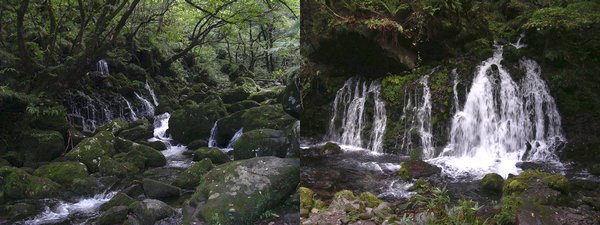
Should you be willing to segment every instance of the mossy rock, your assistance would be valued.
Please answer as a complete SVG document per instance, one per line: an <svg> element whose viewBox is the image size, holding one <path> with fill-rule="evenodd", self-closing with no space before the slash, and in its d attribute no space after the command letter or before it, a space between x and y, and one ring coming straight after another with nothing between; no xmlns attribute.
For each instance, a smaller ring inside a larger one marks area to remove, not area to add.
<svg viewBox="0 0 600 225"><path fill-rule="evenodd" d="M243 110L260 106L261 105L257 102L252 100L244 100L242 101L233 103L227 106L227 111L230 113L234 113Z"/></svg>
<svg viewBox="0 0 600 225"><path fill-rule="evenodd" d="M134 163L130 162L119 162L107 156L103 156L100 160L99 167L99 171L102 175L106 176L110 176L125 177L130 176L139 172L140 170Z"/></svg>
<svg viewBox="0 0 600 225"><path fill-rule="evenodd" d="M103 125L96 130L97 133L99 133L103 131L106 131L112 133L113 135L117 135L120 131L129 127L129 122L125 121L127 120L120 119L116 119L104 125Z"/></svg>
<svg viewBox="0 0 600 225"><path fill-rule="evenodd" d="M164 202L154 199L144 199L146 200L135 202L129 206L131 211L136 219L142 224L154 224L158 221L165 218L169 217L175 214L175 210Z"/></svg>
<svg viewBox="0 0 600 225"><path fill-rule="evenodd" d="M43 210L43 206L38 204L34 204L23 202L19 202L17 203L4 205L2 208L3 212L3 219L8 218L9 221L4 222L15 222L27 219L27 218L32 217L38 214Z"/></svg>
<svg viewBox="0 0 600 225"><path fill-rule="evenodd" d="M109 209L113 207L122 206L128 206L137 201L128 195L122 192L119 192L114 196L107 202L99 208L103 211Z"/></svg>
<svg viewBox="0 0 600 225"><path fill-rule="evenodd" d="M156 180L150 179L145 178L144 180L143 178L143 188L146 195L151 198L162 198L177 197L181 195L181 189L177 187Z"/></svg>
<svg viewBox="0 0 600 225"><path fill-rule="evenodd" d="M338 144L331 142L327 142L327 143L320 147L319 150L319 154L322 155L332 155L339 154L343 152L341 148Z"/></svg>
<svg viewBox="0 0 600 225"><path fill-rule="evenodd" d="M376 207L383 202L383 201L379 199L373 194L369 192L364 192L360 194L359 199L364 202L365 202L367 207L374 208Z"/></svg>
<svg viewBox="0 0 600 225"><path fill-rule="evenodd" d="M185 211L183 223L187 224L203 220L211 224L252 224L267 210L272 209L296 191L299 180L299 159L283 159L275 157L258 157L252 159L229 162L216 167L205 175L200 186L184 207L189 207L194 210Z"/></svg>
<svg viewBox="0 0 600 225"><path fill-rule="evenodd" d="M307 217L313 207L314 202L313 197L314 199L315 193L310 189L305 187L301 187L299 188L300 196L300 202L301 216L306 217Z"/></svg>
<svg viewBox="0 0 600 225"><path fill-rule="evenodd" d="M184 171L178 176L174 180L173 185L181 188L187 189L191 189L195 188L199 185L203 175L205 174L213 168L213 165L210 159L205 159L195 163L189 168Z"/></svg>
<svg viewBox="0 0 600 225"><path fill-rule="evenodd" d="M199 139L208 139L210 135L213 124L219 119L227 115L227 111L220 105L214 102L210 102L212 103L199 105L197 104L186 105L181 109L174 111L169 121L169 128L168 132L172 135L173 139L178 142L184 144L188 144L193 141Z"/></svg>
<svg viewBox="0 0 600 225"><path fill-rule="evenodd" d="M107 131L101 131L92 137L86 138L74 148L67 153L65 157L69 160L76 160L83 163L87 166L88 171L91 173L97 172L99 170L98 166L100 158L103 156L111 156L115 154L114 143L115 136L111 132Z"/></svg>
<svg viewBox="0 0 600 225"><path fill-rule="evenodd" d="M140 124L127 129L125 129L119 132L118 137L124 138L125 139L134 141L141 140L146 140L152 137L153 137L153 126L145 119L141 120L138 120Z"/></svg>
<svg viewBox="0 0 600 225"><path fill-rule="evenodd" d="M16 200L23 199L35 199L57 197L62 187L58 184L49 179L31 175L21 169L12 167L2 167L0 170L0 177L2 178L2 182L0 182L0 193L2 193L4 198Z"/></svg>
<svg viewBox="0 0 600 225"><path fill-rule="evenodd" d="M106 225L123 224L124 221L127 220L127 217L130 211L130 209L126 206L115 206L102 213L99 217L97 221L97 225Z"/></svg>
<svg viewBox="0 0 600 225"><path fill-rule="evenodd" d="M348 190L341 190L343 191L336 192L334 195L334 199L343 199L347 200L352 201L356 200L356 197L352 191Z"/></svg>
<svg viewBox="0 0 600 225"><path fill-rule="evenodd" d="M509 194L514 193L519 193L526 190L527 188L527 186L521 181L517 179L510 179L508 180L507 180L506 184L504 187L504 192Z"/></svg>
<svg viewBox="0 0 600 225"><path fill-rule="evenodd" d="M504 179L499 174L493 173L489 173L488 175L487 173L479 183L480 187L484 190L491 193L501 193L504 185Z"/></svg>
<svg viewBox="0 0 600 225"><path fill-rule="evenodd" d="M64 162L54 162L40 167L35 170L34 175L46 178L63 185L70 186L77 183L77 179L84 180L88 177L88 173L85 165L79 162L71 161Z"/></svg>
<svg viewBox="0 0 600 225"><path fill-rule="evenodd" d="M412 160L401 163L401 167L399 173L400 177L405 180L416 179L425 177L429 177L441 173L441 168L435 165L430 164L421 160Z"/></svg>
<svg viewBox="0 0 600 225"><path fill-rule="evenodd" d="M219 120L217 130L217 143L221 146L227 145L236 132L242 128L247 132L257 129L268 129L283 130L291 124L293 124L296 120L283 111L281 105L263 105L265 106L256 107L234 113ZM209 129L213 126L211 124L209 128Z"/></svg>
<svg viewBox="0 0 600 225"><path fill-rule="evenodd" d="M265 91L256 92L251 94L247 99L250 100L254 101L259 103L264 102L270 99L276 99L279 97L280 91L268 90L263 90Z"/></svg>
<svg viewBox="0 0 600 225"><path fill-rule="evenodd" d="M23 133L21 138L21 142L19 146L19 151L23 155L25 160L34 162L43 161L50 161L60 156L65 150L64 138L60 132L56 131L47 131L32 129L34 130L29 130Z"/></svg>
<svg viewBox="0 0 600 225"><path fill-rule="evenodd" d="M291 145L284 132L279 130L267 129L257 129L242 134L242 135L233 145L234 153L233 151L234 159L237 160L263 156L270 156L285 157L290 149Z"/></svg>
<svg viewBox="0 0 600 225"><path fill-rule="evenodd" d="M195 161L199 161L204 159L208 159L213 162L212 163L216 164L220 164L225 163L230 161L229 157L222 151L221 150L217 148L206 147L202 147L194 151L193 156L193 160Z"/></svg>
<svg viewBox="0 0 600 225"><path fill-rule="evenodd" d="M253 90L244 88L243 86L236 86L224 90L221 94L221 98L222 98L224 103L229 104L236 102L239 102L247 99L248 95L249 97L252 92L253 94Z"/></svg>

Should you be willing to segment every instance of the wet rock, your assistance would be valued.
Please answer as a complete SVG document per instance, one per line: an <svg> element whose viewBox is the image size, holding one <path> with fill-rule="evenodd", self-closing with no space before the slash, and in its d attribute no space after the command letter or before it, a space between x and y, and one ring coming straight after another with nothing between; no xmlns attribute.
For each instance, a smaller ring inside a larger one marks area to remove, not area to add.
<svg viewBox="0 0 600 225"><path fill-rule="evenodd" d="M339 154L343 152L340 146L332 142L327 142L327 143L320 147L319 150L319 154L322 155L332 155Z"/></svg>
<svg viewBox="0 0 600 225"><path fill-rule="evenodd" d="M100 158L98 166L100 174L105 176L109 176L126 177L138 173L140 170L136 165L130 162L119 162L107 156L104 156Z"/></svg>
<svg viewBox="0 0 600 225"><path fill-rule="evenodd" d="M227 113L223 106L213 102L199 105L197 104L189 104L180 109L173 112L169 122L169 128L168 132L172 135L173 139L178 142L184 144L188 144L193 141L199 139L207 139L210 135L211 129L215 121L227 115Z"/></svg>
<svg viewBox="0 0 600 225"><path fill-rule="evenodd" d="M284 112L280 105L266 105L257 107L237 112L224 118L219 121L218 126L217 142L221 146L227 145L236 132L242 128L246 132L257 129L267 129L283 130L291 124L293 124L296 120ZM212 124L210 124L208 129L211 129Z"/></svg>
<svg viewBox="0 0 600 225"><path fill-rule="evenodd" d="M107 225L122 224L127 218L127 216L129 212L129 208L126 206L117 206L109 209L101 214L98 219L97 224L100 225Z"/></svg>
<svg viewBox="0 0 600 225"><path fill-rule="evenodd" d="M150 179L145 178L143 181L143 187L144 191L148 197L153 198L161 198L176 197L181 195L181 189L177 187L158 181Z"/></svg>
<svg viewBox="0 0 600 225"><path fill-rule="evenodd" d="M260 92L252 93L248 98L248 100L251 100L260 103L266 101L270 99L276 99L279 97L280 91L272 90L265 90ZM277 89L280 90L282 89Z"/></svg>
<svg viewBox="0 0 600 225"><path fill-rule="evenodd" d="M227 106L227 111L230 113L234 113L243 110L260 106L260 105L258 102L250 100L244 100L242 101L233 103Z"/></svg>
<svg viewBox="0 0 600 225"><path fill-rule="evenodd" d="M102 156L112 156L115 152L114 145L114 141L115 137L111 132L105 131L101 131L94 136L89 138L85 139L74 148L64 156L69 160L76 160L83 163L87 166L88 171L91 173L97 172L99 168L98 167L99 161Z"/></svg>
<svg viewBox="0 0 600 225"><path fill-rule="evenodd" d="M167 148L166 144L160 141L156 141L152 142L147 142L147 144L145 144L159 151L163 151L167 149Z"/></svg>
<svg viewBox="0 0 600 225"><path fill-rule="evenodd" d="M206 174L203 179L202 183L184 207L184 224L192 223L203 219L214 224L244 224L256 221L263 212L278 204L295 191L299 181L299 159L283 159L275 157L258 157L246 160L235 161L220 165Z"/></svg>
<svg viewBox="0 0 600 225"><path fill-rule="evenodd" d="M21 142L18 148L23 155L26 161L49 161L54 159L60 156L65 150L64 139L61 133L57 131L46 131L33 129L27 131L22 134Z"/></svg>
<svg viewBox="0 0 600 225"><path fill-rule="evenodd" d="M184 171L178 176L174 180L173 185L181 188L188 189L192 189L199 185L203 175L210 171L213 167L211 160L205 159L196 163L189 168Z"/></svg>
<svg viewBox="0 0 600 225"><path fill-rule="evenodd" d="M48 198L57 196L61 190L61 186L49 179L30 175L26 172L18 168L10 167L2 167L0 170L0 193L4 193L2 197L15 200L22 199L33 199Z"/></svg>
<svg viewBox="0 0 600 225"><path fill-rule="evenodd" d="M98 133L104 131L112 133L113 135L117 135L120 131L129 127L129 123L126 121L122 119L116 119L100 127L95 131L98 132Z"/></svg>
<svg viewBox="0 0 600 225"><path fill-rule="evenodd" d="M490 174L486 174L480 182L479 184L482 189L488 192L497 194L502 192L502 190L504 183L504 179L499 174L493 173L488 173Z"/></svg>
<svg viewBox="0 0 600 225"><path fill-rule="evenodd" d="M262 156L270 156L285 157L291 147L290 143L285 134L285 133L279 130L267 129L257 129L245 133L236 141L233 147L234 149L233 155L235 160L245 159Z"/></svg>
<svg viewBox="0 0 600 225"><path fill-rule="evenodd" d="M133 203L130 207L134 215L135 219L137 219L141 224L145 225L149 225L153 224L157 221L175 215L175 210L165 203L161 201L154 199L146 199L139 202Z"/></svg>
<svg viewBox="0 0 600 225"><path fill-rule="evenodd" d="M42 211L42 209L43 209L41 205L32 204L23 202L7 205L5 205L2 210L7 214L5 216L11 221L19 221L34 216Z"/></svg>
<svg viewBox="0 0 600 225"><path fill-rule="evenodd" d="M183 169L178 168L160 167L156 167L158 168L153 168L146 170L143 174L144 177L166 183L172 183L175 179L181 172Z"/></svg>
<svg viewBox="0 0 600 225"><path fill-rule="evenodd" d="M112 198L106 203L99 208L103 211L114 207L121 206L128 206L133 203L137 201L131 197L123 192L119 192Z"/></svg>
<svg viewBox="0 0 600 225"><path fill-rule="evenodd" d="M146 140L152 137L153 137L153 125L145 119L141 120L136 121L136 123L140 124L124 130L123 130L119 132L118 137L133 141L140 140Z"/></svg>
<svg viewBox="0 0 600 225"><path fill-rule="evenodd" d="M187 146L188 149L197 149L199 148L208 146L208 141L205 139L198 139L189 143Z"/></svg>
<svg viewBox="0 0 600 225"><path fill-rule="evenodd" d="M520 168L523 170L537 170L546 172L551 173L560 173L561 169L553 164L552 163L542 162L518 162L517 164L516 162L516 167Z"/></svg>
<svg viewBox="0 0 600 225"><path fill-rule="evenodd" d="M401 167L399 173L402 179L406 180L422 178L423 177L429 177L441 173L441 168L437 166L427 163L421 160L412 160L401 163Z"/></svg>
<svg viewBox="0 0 600 225"><path fill-rule="evenodd" d="M216 148L205 147L201 147L193 152L193 160L195 161L199 161L204 159L208 159L213 162L212 163L216 164L220 164L225 163L230 161L229 157L222 151L220 149Z"/></svg>
<svg viewBox="0 0 600 225"><path fill-rule="evenodd" d="M300 91L296 83L295 79L290 79L287 85L281 94L280 99L283 109L286 113L297 119L300 119L300 113L302 109L300 98Z"/></svg>

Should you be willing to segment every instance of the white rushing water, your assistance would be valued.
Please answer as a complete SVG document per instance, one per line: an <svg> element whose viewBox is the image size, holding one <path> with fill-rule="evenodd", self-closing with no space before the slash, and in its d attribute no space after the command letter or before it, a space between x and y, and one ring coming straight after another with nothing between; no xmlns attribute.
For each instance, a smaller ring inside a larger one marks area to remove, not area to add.
<svg viewBox="0 0 600 225"><path fill-rule="evenodd" d="M211 129L211 133L208 142L208 147L217 147L216 135L218 134L218 119L214 124L212 128Z"/></svg>
<svg viewBox="0 0 600 225"><path fill-rule="evenodd" d="M240 128L234 135L229 142L226 148L221 150L224 150L226 152L233 150L233 146L238 139L242 136L243 132L243 128Z"/></svg>
<svg viewBox="0 0 600 225"><path fill-rule="evenodd" d="M128 109L130 113L130 120L134 121L138 119L137 116L137 115L134 110L131 104L126 98L122 97L122 98L126 104Z"/></svg>
<svg viewBox="0 0 600 225"><path fill-rule="evenodd" d="M158 106L159 104L156 96L154 91L150 85L149 85L147 81L146 82L144 86L144 87L149 93L153 101L154 105L154 106Z"/></svg>
<svg viewBox="0 0 600 225"><path fill-rule="evenodd" d="M370 82L366 81L362 81L357 77L352 77L346 81L343 87L337 91L333 106L328 133L327 135L329 139L344 145L350 145L369 149L376 152L382 152L382 143L385 126L387 119L385 111L385 104L380 97L381 83L376 81ZM365 138L366 142L362 141L365 135L365 127L367 120L372 123L369 136ZM373 114L372 118L366 118L367 114L365 109L368 102L373 108Z"/></svg>
<svg viewBox="0 0 600 225"><path fill-rule="evenodd" d="M519 173L515 164L520 161L549 161L556 162L557 158L554 152L558 146L565 141L561 128L560 118L556 106L547 86L540 76L541 69L534 61L525 59L520 62L521 66L526 70L526 76L518 83L514 81L508 72L500 63L502 59L502 48L499 47L493 57L483 62L478 68L467 96L462 110L458 111L453 117L449 143L440 157L429 161L442 166L445 172L456 177L466 174L480 177L489 172L495 172L505 177L510 173Z"/></svg>
<svg viewBox="0 0 600 225"><path fill-rule="evenodd" d="M521 34L520 34L519 38L518 38L516 43L511 43L511 45L518 49L523 48L528 46L520 41L522 41L522 40L525 36L525 34L523 33Z"/></svg>
<svg viewBox="0 0 600 225"><path fill-rule="evenodd" d="M422 157L426 159L434 157L435 151L433 144L433 140L431 116L432 103L431 102L431 93L429 85L429 80L430 76L437 69L433 69L431 73L423 76L418 80L419 88L414 89L414 91L405 90L403 110L400 120L401 124L404 124L404 132L401 139L400 148L403 152L408 153L417 150L418 147L422 152ZM418 135L419 143L413 143L414 138L413 135Z"/></svg>
<svg viewBox="0 0 600 225"><path fill-rule="evenodd" d="M103 59L101 59L96 63L97 69L97 71L101 73L102 75L107 76L109 75L109 70L107 61Z"/></svg>
<svg viewBox="0 0 600 225"><path fill-rule="evenodd" d="M141 114L145 116L146 117L153 117L155 112L155 107L147 99L140 95L136 92L134 92L134 93L136 97L142 104L142 110Z"/></svg>
<svg viewBox="0 0 600 225"><path fill-rule="evenodd" d="M98 214L98 210L101 205L109 201L117 192L110 192L108 193L98 194L90 198L85 198L75 202L70 202L58 201L54 203L51 203L45 207L44 211L32 219L22 222L22 224L30 225L47 224L54 224L63 222L74 214L81 217L88 217L93 215Z"/></svg>
<svg viewBox="0 0 600 225"><path fill-rule="evenodd" d="M165 133L169 129L169 125L170 113L165 113L160 115L155 116L154 123L154 137L149 139L148 141L153 142L158 141L162 142L166 145L167 149L161 152L167 160L167 167L187 168L192 165L193 162L187 157L182 154L187 150L187 146L174 144L172 138Z"/></svg>

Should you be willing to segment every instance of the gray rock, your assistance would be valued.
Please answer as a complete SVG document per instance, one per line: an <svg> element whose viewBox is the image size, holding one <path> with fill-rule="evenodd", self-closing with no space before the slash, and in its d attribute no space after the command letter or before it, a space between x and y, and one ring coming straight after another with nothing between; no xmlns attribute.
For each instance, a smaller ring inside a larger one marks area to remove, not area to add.
<svg viewBox="0 0 600 225"><path fill-rule="evenodd" d="M177 187L158 181L147 178L143 180L143 188L146 195L151 198L161 198L176 197L181 195L181 189Z"/></svg>

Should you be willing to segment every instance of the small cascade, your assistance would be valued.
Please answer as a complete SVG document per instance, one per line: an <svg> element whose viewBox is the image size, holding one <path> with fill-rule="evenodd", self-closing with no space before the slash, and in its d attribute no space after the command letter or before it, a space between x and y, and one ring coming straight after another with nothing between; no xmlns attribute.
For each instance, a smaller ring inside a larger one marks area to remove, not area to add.
<svg viewBox="0 0 600 225"><path fill-rule="evenodd" d="M96 63L97 69L97 71L101 73L103 76L107 76L110 75L109 72L108 64L106 60L102 59Z"/></svg>
<svg viewBox="0 0 600 225"><path fill-rule="evenodd" d="M451 73L452 73L453 77L453 104L455 111L456 112L460 111L460 104L458 96L458 82L459 84L457 69L453 69Z"/></svg>
<svg viewBox="0 0 600 225"><path fill-rule="evenodd" d="M125 101L125 102L130 113L130 119L133 121L138 120L137 115L133 109L133 108L131 104L126 98L122 97L123 101Z"/></svg>
<svg viewBox="0 0 600 225"><path fill-rule="evenodd" d="M402 117L401 120L405 126L404 132L401 143L401 148L404 152L409 153L417 148L416 143L412 143L417 138L412 135L418 135L423 158L433 158L435 151L433 144L431 113L432 106L430 88L428 82L430 74L429 74L419 78L419 83L422 89L417 89L412 93L406 90ZM434 69L432 73L436 70Z"/></svg>
<svg viewBox="0 0 600 225"><path fill-rule="evenodd" d="M118 192L112 192L108 193L98 194L90 198L85 198L73 203L48 199L44 211L32 219L24 221L21 223L27 225L52 224L60 224L65 222L70 216L74 215L90 217L99 214L99 207L110 200Z"/></svg>
<svg viewBox="0 0 600 225"><path fill-rule="evenodd" d="M518 49L522 48L527 47L527 45L520 42L523 40L521 39L525 37L525 34L523 33L522 32L517 40L517 42L513 44L512 42L511 45Z"/></svg>
<svg viewBox="0 0 600 225"><path fill-rule="evenodd" d="M332 115L327 136L332 140L339 143L369 149L375 152L382 152L382 141L387 119L385 111L385 105L379 94L381 86L380 82L376 81L371 82L367 81L363 81L358 77L352 77L346 81L343 87L337 91L333 104ZM373 107L373 114L369 119L365 107ZM365 129L368 122L371 126L369 130Z"/></svg>
<svg viewBox="0 0 600 225"><path fill-rule="evenodd" d="M153 142L158 141L162 142L166 145L167 149L161 152L167 160L167 167L187 168L193 164L189 158L190 157L186 157L182 154L187 150L187 146L174 144L172 138L168 136L166 132L169 127L170 113L165 113L160 115L155 116L154 121L154 137L147 140Z"/></svg>
<svg viewBox="0 0 600 225"><path fill-rule="evenodd" d="M144 87L149 93L153 101L154 105L154 106L158 106L159 104L157 100L157 98L154 91L147 81L146 82L144 86Z"/></svg>
<svg viewBox="0 0 600 225"><path fill-rule="evenodd" d="M231 139L229 143L228 144L226 149L230 150L234 147L233 146L238 139L242 136L243 132L243 128L239 128L241 129L237 131Z"/></svg>
<svg viewBox="0 0 600 225"><path fill-rule="evenodd" d="M211 129L211 133L208 142L208 147L217 147L217 143L216 138L218 131L218 119L214 124L212 128Z"/></svg>
<svg viewBox="0 0 600 225"><path fill-rule="evenodd" d="M443 166L452 174L470 173L480 176L488 172L496 172L504 176L510 173L517 173L516 162L523 161L557 161L554 151L566 140L562 134L560 118L554 100L549 93L549 89L540 76L541 69L534 61L525 59L520 62L522 68L526 69L526 76L518 83L514 81L506 69L501 65L502 57L502 48L498 47L493 57L483 62L479 67L467 96L462 110L457 111L452 121L452 126L450 132L450 142L443 151L442 156L432 161Z"/></svg>
<svg viewBox="0 0 600 225"><path fill-rule="evenodd" d="M146 117L153 117L155 112L155 108L150 101L145 98L137 93L138 92L134 92L134 93L136 97L142 104L142 115Z"/></svg>

